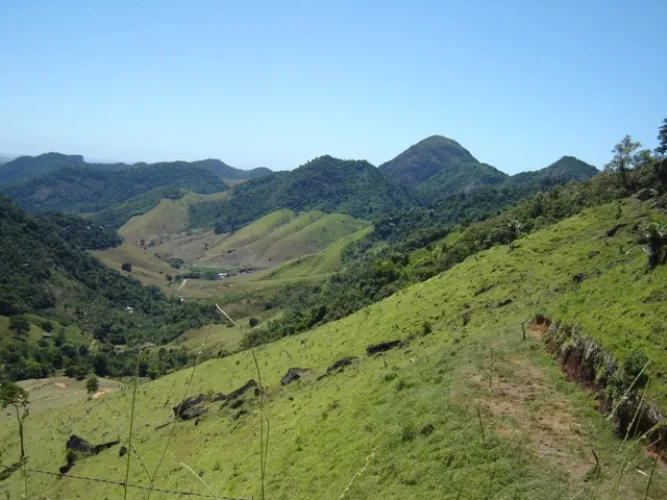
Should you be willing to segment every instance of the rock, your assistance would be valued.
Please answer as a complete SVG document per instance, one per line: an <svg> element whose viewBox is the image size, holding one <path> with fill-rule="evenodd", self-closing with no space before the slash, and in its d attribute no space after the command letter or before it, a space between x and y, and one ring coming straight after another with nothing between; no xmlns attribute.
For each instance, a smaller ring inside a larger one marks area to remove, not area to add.
<svg viewBox="0 0 667 500"><path fill-rule="evenodd" d="M613 227L606 232L606 236L609 237L614 237L618 230L624 227L628 226L628 224L626 223L618 223Z"/></svg>
<svg viewBox="0 0 667 500"><path fill-rule="evenodd" d="M96 448L84 439L74 434L69 437L66 443L66 450L71 450L81 454L88 455L95 455L94 448Z"/></svg>
<svg viewBox="0 0 667 500"><path fill-rule="evenodd" d="M241 406L245 403L245 400L243 399L237 399L237 400L231 403L230 408L233 409L239 408Z"/></svg>
<svg viewBox="0 0 667 500"><path fill-rule="evenodd" d="M498 302L497 306L499 307L503 307L513 302L513 298L509 297Z"/></svg>
<svg viewBox="0 0 667 500"><path fill-rule="evenodd" d="M174 416L183 418L182 414L190 408L195 406L207 400L207 397L203 394L199 394L199 395L186 398L182 402L177 405L173 407Z"/></svg>
<svg viewBox="0 0 667 500"><path fill-rule="evenodd" d="M395 348L402 347L404 343L400 340L394 340L390 341L387 341L372 345L368 346L366 350L367 355L372 355L387 351Z"/></svg>
<svg viewBox="0 0 667 500"><path fill-rule="evenodd" d="M208 408L204 406L194 406L188 408L179 415L182 420L188 420L199 417L207 412Z"/></svg>
<svg viewBox="0 0 667 500"><path fill-rule="evenodd" d="M651 188L644 188L639 191L633 195L637 200L642 201L646 201L657 196L658 195L657 191Z"/></svg>
<svg viewBox="0 0 667 500"><path fill-rule="evenodd" d="M431 434L434 430L435 429L433 425L429 423L428 423L422 427L420 431L420 434L423 436L427 436Z"/></svg>
<svg viewBox="0 0 667 500"><path fill-rule="evenodd" d="M584 273L578 273L574 275L573 274L572 280L576 283L581 283L585 278L585 277Z"/></svg>
<svg viewBox="0 0 667 500"><path fill-rule="evenodd" d="M102 451L115 445L119 444L119 440L109 442L96 445L92 445L87 441L79 436L72 434L66 443L66 452L67 464L59 468L60 474L66 474L75 464L78 458L82 457L97 455Z"/></svg>
<svg viewBox="0 0 667 500"><path fill-rule="evenodd" d="M197 426L198 426L201 421L201 417L197 417L194 422L194 425Z"/></svg>
<svg viewBox="0 0 667 500"><path fill-rule="evenodd" d="M470 321L471 317L471 313L469 311L465 311L462 317L463 326L466 326Z"/></svg>
<svg viewBox="0 0 667 500"><path fill-rule="evenodd" d="M349 357L345 357L338 360L332 364L327 368L327 375L335 372L342 371L345 367L350 365L359 358L351 356Z"/></svg>
<svg viewBox="0 0 667 500"><path fill-rule="evenodd" d="M243 415L247 414L249 412L245 409L243 409L241 410L233 416L232 415L232 420L236 421L237 420Z"/></svg>
<svg viewBox="0 0 667 500"><path fill-rule="evenodd" d="M122 446L119 451L119 456L122 457L127 453L127 448L126 446Z"/></svg>
<svg viewBox="0 0 667 500"><path fill-rule="evenodd" d="M214 402L223 401L227 399L227 396L221 392L217 392L212 398L212 402Z"/></svg>
<svg viewBox="0 0 667 500"><path fill-rule="evenodd" d="M258 395L259 391L257 387L257 383L251 379L245 384L241 387L231 392L227 397L228 400L236 399L252 388L255 388L255 394Z"/></svg>
<svg viewBox="0 0 667 500"><path fill-rule="evenodd" d="M287 372L281 379L281 385L285 385L300 379L302 375L312 370L305 368L299 368L293 367L295 368L289 368Z"/></svg>
<svg viewBox="0 0 667 500"><path fill-rule="evenodd" d="M590 259L598 255L599 255L600 251L598 250L593 250L588 253L588 258Z"/></svg>

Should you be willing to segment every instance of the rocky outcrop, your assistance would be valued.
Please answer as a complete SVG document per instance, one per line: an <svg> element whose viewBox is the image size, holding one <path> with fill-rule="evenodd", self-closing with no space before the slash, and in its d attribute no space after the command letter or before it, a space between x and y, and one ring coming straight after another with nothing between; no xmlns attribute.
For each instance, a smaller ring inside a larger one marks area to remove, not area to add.
<svg viewBox="0 0 667 500"><path fill-rule="evenodd" d="M657 424L666 417L665 413L655 402L641 396L642 388L632 382L640 376L624 376L622 367L612 355L608 352L592 337L584 332L580 325L552 322L544 338L548 351L558 360L569 379L577 382L594 393L600 405L600 411L608 414L613 411L612 419L620 436L644 437L646 443L651 443L657 451L664 453L667 442L667 431L664 427L656 429ZM619 380L625 379L624 385L619 386Z"/></svg>

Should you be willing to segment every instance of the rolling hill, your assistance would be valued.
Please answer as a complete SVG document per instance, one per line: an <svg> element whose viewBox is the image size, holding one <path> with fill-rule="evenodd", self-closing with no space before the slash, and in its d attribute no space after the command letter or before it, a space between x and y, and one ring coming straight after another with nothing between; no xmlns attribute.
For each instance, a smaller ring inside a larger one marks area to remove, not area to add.
<svg viewBox="0 0 667 500"><path fill-rule="evenodd" d="M667 476L661 466L654 467L654 456L602 414L589 388L579 388L578 357L560 358L547 350L562 327L555 320L550 328L542 317L562 321L561 325L576 325L577 335L592 341L589 353L607 349L623 368L635 349L645 347L651 362L647 397L665 401L665 389L659 378L667 365L664 350L656 349L665 319L665 272L646 272L646 256L634 245L633 222L646 220L645 209L633 200L624 200L618 218L618 202L596 207L520 239L513 252L504 245L482 250L446 271L347 317L261 347L255 351L265 390L262 403L251 392L225 403L202 402L208 410L194 426L189 420L158 428L172 419L172 409L185 395L229 393L251 379L258 379L251 353L242 352L138 386L134 403L131 391L108 393L103 401L81 399L67 407L29 416L26 443L31 469L53 471L64 463L64 442L74 433L94 442L103 442L106 432L127 446L127 430L132 417L136 451L158 487L237 497L261 497L259 465L260 425L267 420L270 426L266 467L266 498L446 498L471 500L481 498L557 499L578 497L663 499L667 494ZM122 494L122 487L34 473L28 475L29 488L51 498L100 497ZM123 481L127 462L113 449L78 461L72 474ZM12 426L1 427L0 452L11 460L18 455L18 438ZM138 460L131 461L129 484L147 487L151 479ZM13 498L23 491L23 478L16 472L1 485ZM367 348L394 339L404 343L379 355L367 355ZM281 385L281 378L292 367L308 368L297 381ZM613 380L623 385L633 374L621 372ZM145 498L145 491L132 489L128 498ZM339 371L330 367L343 358L349 364ZM609 227L626 223L614 236L608 236ZM205 486L179 463L195 470ZM580 282L572 282L575 272L585 276ZM631 251L618 252L618 244Z"/></svg>
<svg viewBox="0 0 667 500"><path fill-rule="evenodd" d="M2 187L3 192L15 200L28 211L57 210L68 212L96 212L157 188L170 186L201 193L213 193L225 190L227 186L214 174L209 171L193 167L184 162L174 162L127 168L119 171L92 168L85 166L63 168L22 183Z"/></svg>
<svg viewBox="0 0 667 500"><path fill-rule="evenodd" d="M153 165L165 164L170 162L154 164L142 162L131 164L119 162L111 163L87 162L82 155L67 155L59 153L47 153L37 156L23 156L3 162L0 168L0 186L18 183L52 173L60 169L70 167L87 167L93 170L116 171L134 168L144 168ZM207 159L193 162L171 162L174 163L185 164L208 171L219 177L223 177L233 180L251 179L272 173L269 169L262 167L249 170L243 170L232 167L217 159Z"/></svg>
<svg viewBox="0 0 667 500"><path fill-rule="evenodd" d="M365 161L342 160L323 155L289 172L278 172L271 175L251 180L235 187L229 198L221 202L199 204L191 208L190 220L194 227L209 227L214 224L218 233L233 231L277 209L288 209L298 211L318 210L329 213L343 213L357 218L371 219L380 215L415 206L415 201L405 188L383 177L377 169Z"/></svg>

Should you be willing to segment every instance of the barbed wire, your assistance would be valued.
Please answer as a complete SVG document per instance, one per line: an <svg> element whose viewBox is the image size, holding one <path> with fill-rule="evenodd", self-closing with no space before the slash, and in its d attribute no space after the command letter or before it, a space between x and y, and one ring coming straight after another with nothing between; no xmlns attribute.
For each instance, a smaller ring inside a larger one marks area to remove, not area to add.
<svg viewBox="0 0 667 500"><path fill-rule="evenodd" d="M154 486L150 488L148 486L133 484L115 480L67 474L56 473L37 469L26 468L26 471L31 473L42 474L64 478L77 479L128 487L147 491L151 489L157 492L174 494L202 498L211 498L225 500L253 500L253 497L232 497L202 493L185 490L173 490Z"/></svg>

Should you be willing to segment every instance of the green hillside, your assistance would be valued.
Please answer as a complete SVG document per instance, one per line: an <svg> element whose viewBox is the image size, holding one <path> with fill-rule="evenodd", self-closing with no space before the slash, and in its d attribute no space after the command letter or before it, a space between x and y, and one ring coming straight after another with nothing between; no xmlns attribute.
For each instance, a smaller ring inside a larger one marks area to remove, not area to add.
<svg viewBox="0 0 667 500"><path fill-rule="evenodd" d="M543 169L532 172L526 172L510 176L486 164L481 163L456 141L442 136L431 136L410 147L395 158L378 167L385 177L415 190L421 200L427 203L447 199L455 194L469 193L476 189L493 187L512 186L515 190L518 185L531 186L533 192L540 188L566 183L573 180L581 180L591 177L598 172L595 168L573 157L565 156L555 163ZM526 195L522 192L521 197Z"/></svg>
<svg viewBox="0 0 667 500"><path fill-rule="evenodd" d="M96 212L114 204L119 203L161 186L171 186L202 193L211 193L226 190L225 184L211 172L193 167L184 162L156 164L143 167L134 167L118 171L98 170L86 167L71 167L62 169L19 184L3 187L3 192L15 200L24 208L31 211L44 210L57 210L69 212Z"/></svg>
<svg viewBox="0 0 667 500"><path fill-rule="evenodd" d="M541 183L563 179L577 181L589 178L597 174L598 170L594 167L572 156L564 156L554 163L540 170L532 172L525 172L513 175L507 181L508 184L516 184Z"/></svg>
<svg viewBox="0 0 667 500"><path fill-rule="evenodd" d="M0 196L0 276L0 315L10 317L9 326L0 332L0 378L22 379L39 377L70 366L78 373L90 371L97 360L105 365L104 372L116 375L132 373L126 358L119 355L109 358L106 353L114 351L114 346L132 347L145 342L167 342L189 329L211 321L212 308L203 303L179 304L177 300L167 296L157 287L144 287L129 273L121 274L118 262L111 269L89 254L87 250L102 250L119 242L116 235L72 216L49 214L42 216L30 216L5 197ZM59 338L58 345L25 335L35 325ZM71 327L83 333L74 344L67 329ZM93 352L87 347L95 337L101 351ZM164 373L169 367L164 366L156 371ZM12 324L17 325L12 334Z"/></svg>
<svg viewBox="0 0 667 500"><path fill-rule="evenodd" d="M217 203L201 204L191 208L190 220L194 227L209 227L214 224L218 233L233 231L262 216L284 207L298 212L316 210L328 213L338 212L364 219L368 219L416 205L410 194L401 186L384 178L376 168L364 161L342 160L323 155L292 171L275 173L271 175L251 180L235 187L227 200Z"/></svg>
<svg viewBox="0 0 667 500"><path fill-rule="evenodd" d="M259 348L256 352L266 392L263 409L250 393L239 406L205 403L210 408L196 427L190 421L176 424L170 446L166 446L172 428L154 429L170 420L173 406L186 395L221 391L226 393L257 377L251 355L247 351L199 365L189 386L192 370L179 372L138 387L133 422L136 451L129 476L131 484L149 485L142 463L152 475L166 448L166 457L156 477L155 486L206 493L208 489L178 463L188 464L217 495L259 498L259 425L263 414L269 422L266 498L519 498L524 499L613 498L618 479L618 498L664 498L667 493L667 476L660 467L652 474L652 457L631 439L624 443L587 391L568 380L546 349L540 324L528 323L538 314L565 321L573 321L622 361L639 347L651 358L649 396L665 402L665 389L659 378L667 367L667 356L658 348L667 310L660 291L667 287L667 278L662 267L647 273L646 256L636 244L632 224L667 215L630 200L592 208L552 226L519 239L511 252L506 245L483 250L445 272L343 319ZM71 406L28 417L26 447L32 469L55 470L64 463L64 443L72 432L98 443L118 435L125 444L132 403L131 391L105 394L105 402L82 399ZM122 487L29 473L27 487L51 498L96 497L122 494ZM79 461L72 474L122 480L127 462L113 449ZM367 345L400 338L407 345L378 356L367 356ZM0 445L3 456L16 457L18 441L15 431L7 425ZM345 356L358 356L344 371L316 380L333 362ZM313 369L297 382L281 386L280 379L291 366ZM18 472L0 485L13 496L21 492L24 484ZM145 498L145 492L130 489L127 498ZM626 224L611 237L606 234L616 224ZM584 279L572 281L581 272Z"/></svg>
<svg viewBox="0 0 667 500"><path fill-rule="evenodd" d="M287 210L280 210L261 218L222 240L221 243L207 250L198 260L202 264L215 264L222 267L236 266L259 267L270 267L301 256L318 252L348 235L355 233L369 224L344 214L327 214L317 211L311 211L300 214Z"/></svg>
<svg viewBox="0 0 667 500"><path fill-rule="evenodd" d="M84 164L83 156L79 155L65 155L58 153L47 153L35 157L29 156L22 156L3 163L0 167L0 186L6 185L18 182L42 175L64 167L80 166Z"/></svg>
<svg viewBox="0 0 667 500"><path fill-rule="evenodd" d="M431 136L412 146L392 160L381 165L379 169L386 177L400 183L413 188L418 188L425 193L432 193L437 191L437 195L443 197L459 191L468 191L479 186L502 183L507 175L487 165L481 163L456 141L442 136Z"/></svg>
<svg viewBox="0 0 667 500"><path fill-rule="evenodd" d="M189 208L199 203L209 202L222 200L228 197L228 191L210 194L202 194L180 191L180 197L162 196L150 210L134 209L134 205L129 201L124 204L107 209L106 213L117 212L117 222L122 222L122 226L119 226L119 232L126 240L130 241L136 245L140 245L142 240L146 244L159 241L163 237L183 233L189 226ZM102 222L105 218L101 212L93 216L93 220ZM139 198L135 198L135 202L139 202Z"/></svg>
<svg viewBox="0 0 667 500"><path fill-rule="evenodd" d="M143 168L158 164L151 164L143 162L129 164L120 162L112 163L86 162L82 155L67 155L59 153L48 153L36 156L23 156L16 158L10 158L6 161L0 163L0 186L17 183L49 174L63 168L72 167L87 167L94 170L117 171L132 168ZM248 179L262 176L271 173L269 169L262 167L249 170L243 170L232 167L217 159L209 159L193 162L174 162L178 163L186 163L193 167L209 171L219 177L223 177L233 180Z"/></svg>

